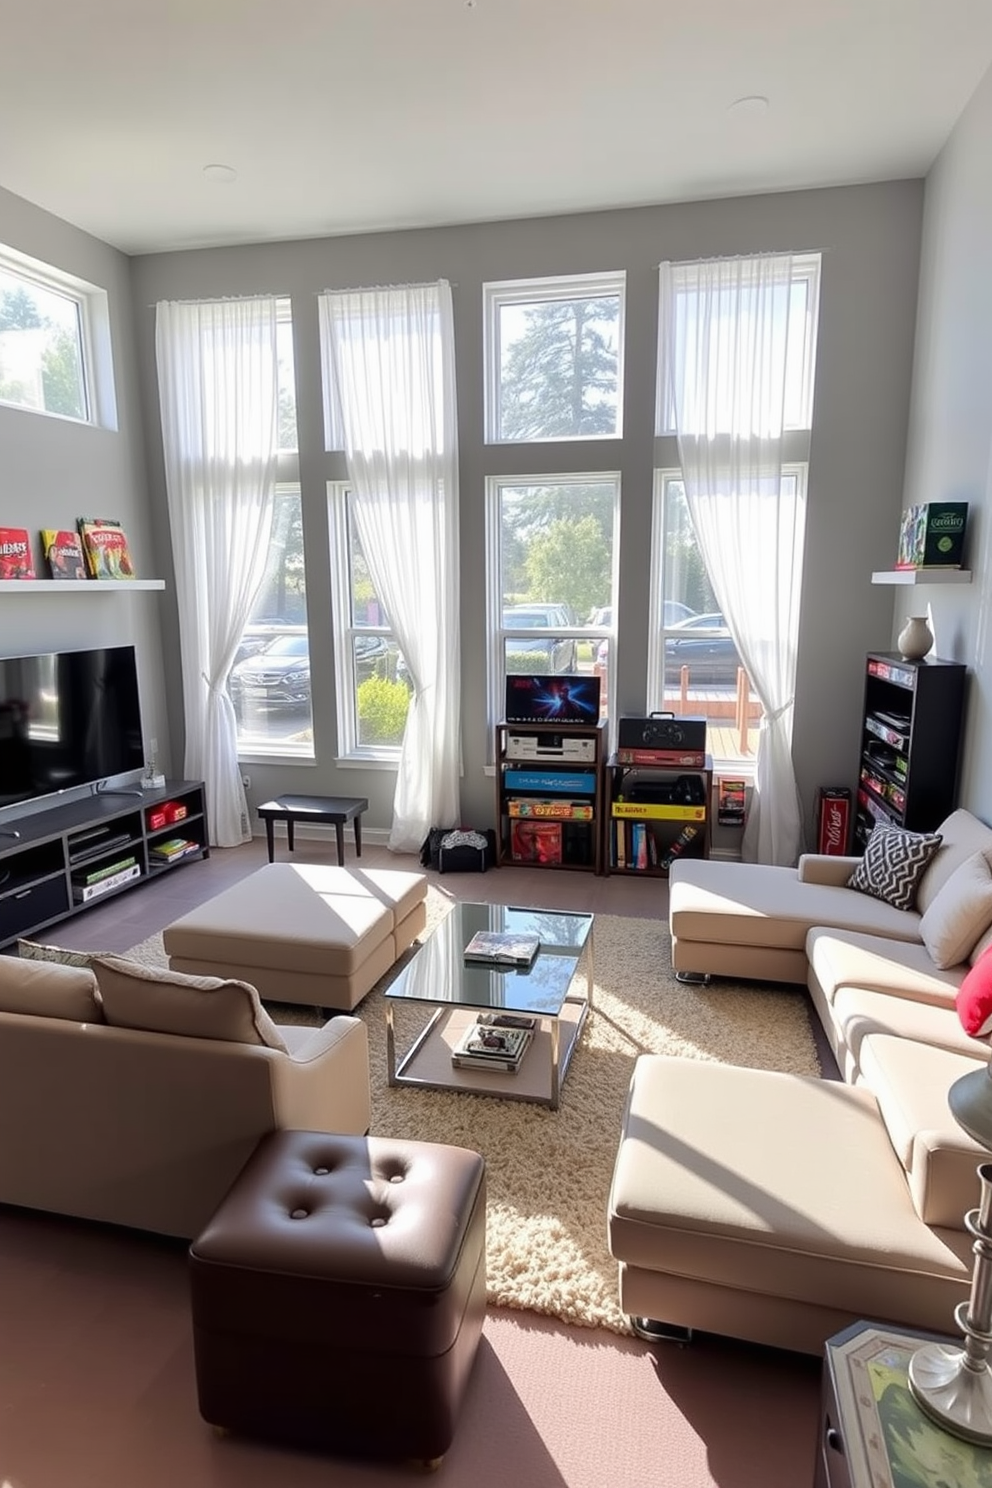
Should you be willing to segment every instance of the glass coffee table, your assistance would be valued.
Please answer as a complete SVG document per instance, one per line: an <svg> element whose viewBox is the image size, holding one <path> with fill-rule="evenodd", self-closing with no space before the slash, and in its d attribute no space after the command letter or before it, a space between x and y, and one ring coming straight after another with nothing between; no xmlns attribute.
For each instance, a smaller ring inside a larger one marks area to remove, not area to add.
<svg viewBox="0 0 992 1488"><path fill-rule="evenodd" d="M540 1103L558 1110L562 1083L593 999L593 915L484 904L458 903L416 952L385 993L387 1028L387 1075L389 1084L471 1092ZM526 1014L537 1018L534 1036L517 1072L456 1068L451 1061L452 1051L464 1029L481 1011ZM502 969L464 961L464 948L479 929L538 934L541 947L530 967ZM397 1063L394 1013L400 1003L419 1004L435 1008L429 1021Z"/></svg>

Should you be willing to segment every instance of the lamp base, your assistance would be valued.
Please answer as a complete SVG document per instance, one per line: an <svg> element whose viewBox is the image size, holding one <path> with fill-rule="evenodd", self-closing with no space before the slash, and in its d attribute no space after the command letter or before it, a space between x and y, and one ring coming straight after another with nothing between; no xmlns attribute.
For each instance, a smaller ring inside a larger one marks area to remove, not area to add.
<svg viewBox="0 0 992 1488"><path fill-rule="evenodd" d="M965 1349L935 1343L919 1347L910 1360L908 1374L911 1393L923 1412L951 1434L983 1446L992 1445L992 1372L986 1362L977 1369L967 1364Z"/></svg>

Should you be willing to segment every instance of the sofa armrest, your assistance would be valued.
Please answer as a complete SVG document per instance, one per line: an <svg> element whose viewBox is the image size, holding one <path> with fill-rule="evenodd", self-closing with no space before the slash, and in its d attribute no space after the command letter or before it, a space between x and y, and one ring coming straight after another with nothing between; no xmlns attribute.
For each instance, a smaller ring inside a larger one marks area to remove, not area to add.
<svg viewBox="0 0 992 1488"><path fill-rule="evenodd" d="M368 1029L362 1020L348 1015L333 1018L312 1033L294 1052L273 1059L272 1078L274 1113L277 1127L361 1135L368 1131L371 1119Z"/></svg>
<svg viewBox="0 0 992 1488"><path fill-rule="evenodd" d="M843 887L862 860L856 856L844 856L821 854L802 854L799 859L797 871L799 881L824 885Z"/></svg>

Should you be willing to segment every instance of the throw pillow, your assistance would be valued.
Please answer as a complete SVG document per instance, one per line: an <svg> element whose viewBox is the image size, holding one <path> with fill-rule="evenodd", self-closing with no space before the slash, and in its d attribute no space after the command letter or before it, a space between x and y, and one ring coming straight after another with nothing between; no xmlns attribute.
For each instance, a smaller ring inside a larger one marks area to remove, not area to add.
<svg viewBox="0 0 992 1488"><path fill-rule="evenodd" d="M98 956L93 961L106 1021L111 1025L154 1032L267 1046L286 1053L286 1045L262 1006L256 988L239 980L196 976L160 968L153 968L115 956Z"/></svg>
<svg viewBox="0 0 992 1488"><path fill-rule="evenodd" d="M96 955L113 953L76 951L58 946L37 943L24 939L17 939L18 953L20 958L52 962L68 966L88 968Z"/></svg>
<svg viewBox="0 0 992 1488"><path fill-rule="evenodd" d="M966 975L956 994L956 1005L960 1021L966 1032L977 1039L992 1034L992 950L984 953Z"/></svg>
<svg viewBox="0 0 992 1488"><path fill-rule="evenodd" d="M913 908L917 886L924 869L940 845L943 838L937 833L915 833L877 823L868 839L863 857L848 881L847 886L878 898L899 909L908 910Z"/></svg>
<svg viewBox="0 0 992 1488"><path fill-rule="evenodd" d="M992 867L984 852L974 854L957 867L922 915L920 933L931 959L938 968L946 969L966 959L980 938L992 923Z"/></svg>
<svg viewBox="0 0 992 1488"><path fill-rule="evenodd" d="M48 1017L83 1023L103 1023L104 1019L97 995L97 983L94 974L87 969L29 960L6 955L0 957L0 1012Z"/></svg>

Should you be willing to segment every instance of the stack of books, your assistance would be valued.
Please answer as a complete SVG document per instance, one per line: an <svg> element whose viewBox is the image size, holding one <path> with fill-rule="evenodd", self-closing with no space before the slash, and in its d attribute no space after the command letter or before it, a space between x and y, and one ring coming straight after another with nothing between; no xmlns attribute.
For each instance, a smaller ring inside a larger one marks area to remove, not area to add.
<svg viewBox="0 0 992 1488"><path fill-rule="evenodd" d="M189 854L199 850L199 842L180 838L172 838L151 847L151 855L159 862L171 863Z"/></svg>
<svg viewBox="0 0 992 1488"><path fill-rule="evenodd" d="M107 864L87 870L81 868L72 873L72 889L74 902L80 903L86 902L123 884L139 876L142 870L135 855L131 854Z"/></svg>
<svg viewBox="0 0 992 1488"><path fill-rule="evenodd" d="M537 1019L524 1015L494 1013L483 1015L464 1030L451 1054L451 1060L454 1067L516 1073L531 1042Z"/></svg>

